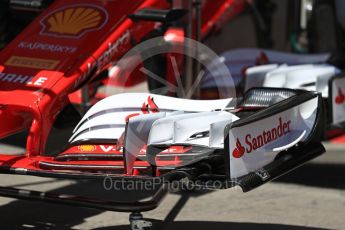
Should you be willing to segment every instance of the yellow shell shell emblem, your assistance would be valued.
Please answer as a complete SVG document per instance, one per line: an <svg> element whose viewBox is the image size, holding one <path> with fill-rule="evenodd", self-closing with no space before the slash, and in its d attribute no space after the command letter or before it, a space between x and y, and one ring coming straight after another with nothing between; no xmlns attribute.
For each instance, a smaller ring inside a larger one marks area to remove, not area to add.
<svg viewBox="0 0 345 230"><path fill-rule="evenodd" d="M78 149L82 152L92 152L96 150L96 146L94 145L82 145L78 146Z"/></svg>
<svg viewBox="0 0 345 230"><path fill-rule="evenodd" d="M107 14L105 10L95 6L71 6L66 8L60 9L49 15L43 19L41 23L44 28L42 32L49 35L63 36L74 37L81 37L85 33L94 30L99 29L104 26L107 20Z"/></svg>

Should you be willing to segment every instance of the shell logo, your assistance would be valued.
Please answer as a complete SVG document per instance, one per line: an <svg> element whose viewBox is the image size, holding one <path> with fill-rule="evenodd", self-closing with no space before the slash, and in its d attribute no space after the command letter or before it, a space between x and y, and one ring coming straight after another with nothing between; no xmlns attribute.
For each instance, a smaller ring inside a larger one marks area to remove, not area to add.
<svg viewBox="0 0 345 230"><path fill-rule="evenodd" d="M96 150L96 146L94 145L82 145L78 146L78 149L82 152L92 152Z"/></svg>
<svg viewBox="0 0 345 230"><path fill-rule="evenodd" d="M74 5L61 8L46 16L41 22L43 27L42 34L55 36L60 37L79 38L88 32L101 29L105 25L108 20L108 15L106 11L102 8L98 6L92 5Z"/></svg>

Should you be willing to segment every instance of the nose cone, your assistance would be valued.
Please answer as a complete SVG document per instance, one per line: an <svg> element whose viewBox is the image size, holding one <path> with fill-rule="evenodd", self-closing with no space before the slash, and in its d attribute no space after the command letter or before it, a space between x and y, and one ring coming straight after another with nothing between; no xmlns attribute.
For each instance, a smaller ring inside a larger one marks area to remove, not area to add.
<svg viewBox="0 0 345 230"><path fill-rule="evenodd" d="M0 129L0 138L3 138L20 132L29 128L32 122L32 116L31 114L15 110L10 106L5 105L5 106L0 107L0 118L1 122Z"/></svg>

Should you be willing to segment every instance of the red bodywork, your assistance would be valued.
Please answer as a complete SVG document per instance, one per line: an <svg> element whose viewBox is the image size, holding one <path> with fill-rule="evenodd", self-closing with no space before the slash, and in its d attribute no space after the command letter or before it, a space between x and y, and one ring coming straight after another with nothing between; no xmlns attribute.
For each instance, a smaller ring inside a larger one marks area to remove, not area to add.
<svg viewBox="0 0 345 230"><path fill-rule="evenodd" d="M53 161L52 157L43 156L48 135L55 120L60 111L70 102L70 98L85 83L101 72L109 67L161 23L145 21L133 21L127 17L142 8L151 8L168 9L172 7L166 0L131 0L127 1L119 0L106 1L84 0L71 1L67 0L57 0L39 16L0 53L0 116L2 123L0 127L0 138L29 129L26 148L26 156L16 156L0 155L0 165L5 166L37 169L39 160ZM242 11L247 1L241 0L208 0L203 2L202 9L202 37L204 38ZM137 83L146 79L141 75L137 76L131 75L127 82ZM113 161L103 164L114 164ZM84 160L83 164L91 163ZM173 34L173 29L168 32Z"/></svg>

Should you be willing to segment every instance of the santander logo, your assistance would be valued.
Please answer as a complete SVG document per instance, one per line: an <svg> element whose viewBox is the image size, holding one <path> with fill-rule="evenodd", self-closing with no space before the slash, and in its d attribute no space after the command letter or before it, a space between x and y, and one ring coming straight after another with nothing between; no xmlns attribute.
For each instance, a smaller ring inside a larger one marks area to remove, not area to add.
<svg viewBox="0 0 345 230"><path fill-rule="evenodd" d="M272 142L277 139L286 135L291 132L291 120L285 121L283 121L281 117L278 119L278 123L277 126L271 129L265 130L263 130L260 134L256 136L252 136L252 134L246 134L244 140L245 146L243 146L239 138L237 138L236 145L233 151L232 152L232 156L235 158L241 158L246 153L250 153Z"/></svg>
<svg viewBox="0 0 345 230"><path fill-rule="evenodd" d="M335 99L335 103L339 105L343 104L345 100L345 96L341 89L342 88L338 88L338 94Z"/></svg>
<svg viewBox="0 0 345 230"><path fill-rule="evenodd" d="M237 158L241 158L245 153L245 149L242 145L239 139L237 137L236 146L232 153L233 157Z"/></svg>

